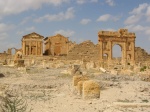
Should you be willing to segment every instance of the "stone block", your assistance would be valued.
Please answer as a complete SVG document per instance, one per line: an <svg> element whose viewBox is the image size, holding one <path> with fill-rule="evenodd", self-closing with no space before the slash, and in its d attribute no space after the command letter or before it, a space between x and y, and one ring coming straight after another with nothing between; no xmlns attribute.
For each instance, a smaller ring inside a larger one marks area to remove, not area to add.
<svg viewBox="0 0 150 112"><path fill-rule="evenodd" d="M73 86L77 86L78 82L80 81L84 81L90 79L86 76L78 75L74 76L73 77Z"/></svg>
<svg viewBox="0 0 150 112"><path fill-rule="evenodd" d="M84 81L82 91L82 98L85 99L98 98L100 98L100 85L96 82L92 80L87 80L89 81Z"/></svg>
<svg viewBox="0 0 150 112"><path fill-rule="evenodd" d="M83 85L84 81L79 81L77 85L77 90L79 94L79 95L83 95L82 94Z"/></svg>

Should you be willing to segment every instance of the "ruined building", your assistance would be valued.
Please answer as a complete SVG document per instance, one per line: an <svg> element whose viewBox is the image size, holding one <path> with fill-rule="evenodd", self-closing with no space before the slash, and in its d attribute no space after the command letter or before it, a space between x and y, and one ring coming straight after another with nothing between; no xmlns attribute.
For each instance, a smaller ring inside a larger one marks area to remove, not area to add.
<svg viewBox="0 0 150 112"><path fill-rule="evenodd" d="M29 55L33 55L40 56L41 55L42 57L43 53L43 39L44 37L34 32L33 33L25 35L24 37L23 35L22 42L22 51L23 55L28 56Z"/></svg>
<svg viewBox="0 0 150 112"><path fill-rule="evenodd" d="M99 58L99 54L100 56L99 51L99 46L94 44L94 43L89 40L87 41L85 41L81 43L76 45L69 51L67 59L72 60L82 60L91 61L89 60L97 61Z"/></svg>
<svg viewBox="0 0 150 112"><path fill-rule="evenodd" d="M135 47L135 59L136 63L141 62L145 62L149 61L150 63L150 54L149 54L143 49L139 47Z"/></svg>
<svg viewBox="0 0 150 112"><path fill-rule="evenodd" d="M73 42L69 41L68 37L64 37L63 35L57 34L57 35L49 37L47 37L44 39L45 43L44 41L45 47L45 53L43 54L47 55L58 56L64 55L67 55L69 51L75 44L76 43L71 43Z"/></svg>
<svg viewBox="0 0 150 112"><path fill-rule="evenodd" d="M12 50L15 50L15 52L20 51L22 52L22 56L27 58L29 56L37 56L42 59L43 59L43 53L45 57L46 56L57 56L58 59L77 60L82 60L99 62L102 64L112 64L112 65L116 63L126 65L124 64L129 64L133 65L138 63L141 62L145 62L150 61L150 56L145 50L140 48L141 47L135 47L135 37L136 39L135 33L128 32L128 30L126 29L120 29L117 31L99 31L98 34L98 42L99 43L95 44L89 40L83 42L79 44L74 43L71 41L69 41L69 38L64 36L60 34L57 34L57 35L44 38L43 36L34 32L23 36L22 41L22 48L20 49L13 48L9 48L6 53L2 53L0 56L2 59L6 59L10 54L11 59L13 59L12 56ZM119 61L114 59L112 55L114 45L119 45L121 49L121 56L119 59ZM7 57L4 55L8 55Z"/></svg>

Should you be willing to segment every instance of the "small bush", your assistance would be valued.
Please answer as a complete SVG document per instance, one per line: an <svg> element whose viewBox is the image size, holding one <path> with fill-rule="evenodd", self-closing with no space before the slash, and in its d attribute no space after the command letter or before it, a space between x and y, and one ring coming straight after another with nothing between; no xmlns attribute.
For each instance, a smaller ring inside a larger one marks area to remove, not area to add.
<svg viewBox="0 0 150 112"><path fill-rule="evenodd" d="M145 66L144 66L140 69L140 73L141 72L145 71L147 67Z"/></svg>
<svg viewBox="0 0 150 112"><path fill-rule="evenodd" d="M7 97L3 98L3 100L4 102L2 106L1 104L2 112L26 112L27 106L26 100L22 99L23 98L13 97Z"/></svg>

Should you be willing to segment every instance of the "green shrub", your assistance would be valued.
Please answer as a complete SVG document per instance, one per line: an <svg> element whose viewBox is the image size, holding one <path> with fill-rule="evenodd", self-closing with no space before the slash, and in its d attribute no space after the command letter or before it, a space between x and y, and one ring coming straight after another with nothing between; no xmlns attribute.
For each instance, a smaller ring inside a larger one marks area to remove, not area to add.
<svg viewBox="0 0 150 112"><path fill-rule="evenodd" d="M142 66L144 67L140 68L140 72L141 72L145 71L147 67L146 66Z"/></svg>
<svg viewBox="0 0 150 112"><path fill-rule="evenodd" d="M2 99L3 102L1 106L2 112L27 112L27 104L26 100L21 97L15 96L16 97L12 96L14 97L10 96L5 96L7 97L2 97L3 101ZM31 110L29 111L31 112Z"/></svg>

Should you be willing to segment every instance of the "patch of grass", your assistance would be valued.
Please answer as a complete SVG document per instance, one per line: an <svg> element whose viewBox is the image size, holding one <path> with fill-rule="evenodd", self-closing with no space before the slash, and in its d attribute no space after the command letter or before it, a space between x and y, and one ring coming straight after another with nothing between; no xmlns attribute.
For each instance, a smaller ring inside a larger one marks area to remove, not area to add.
<svg viewBox="0 0 150 112"><path fill-rule="evenodd" d="M140 72L141 72L145 71L147 67L146 66L142 66L144 67L140 68Z"/></svg>
<svg viewBox="0 0 150 112"><path fill-rule="evenodd" d="M69 74L63 74L58 77L65 78L71 78L71 75Z"/></svg>
<svg viewBox="0 0 150 112"><path fill-rule="evenodd" d="M150 102L146 99L142 100L142 102L146 103Z"/></svg>
<svg viewBox="0 0 150 112"><path fill-rule="evenodd" d="M116 101L120 102L131 103L135 101L133 100L127 100L129 99L121 100L119 99Z"/></svg>

